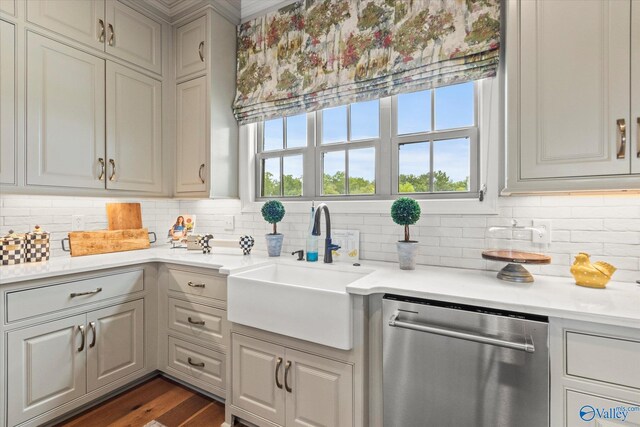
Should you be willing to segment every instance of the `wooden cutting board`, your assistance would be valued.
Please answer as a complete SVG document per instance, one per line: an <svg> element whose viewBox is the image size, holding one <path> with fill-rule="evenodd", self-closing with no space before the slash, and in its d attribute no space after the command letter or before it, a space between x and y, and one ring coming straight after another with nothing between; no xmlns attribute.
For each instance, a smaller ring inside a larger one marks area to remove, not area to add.
<svg viewBox="0 0 640 427"><path fill-rule="evenodd" d="M69 244L72 257L79 256L126 251L149 248L150 244L148 232L147 228L138 228L140 229L118 230L105 230L91 231L69 232Z"/></svg>
<svg viewBox="0 0 640 427"><path fill-rule="evenodd" d="M140 203L107 203L106 205L108 224L108 230L121 230L142 229L142 219Z"/></svg>

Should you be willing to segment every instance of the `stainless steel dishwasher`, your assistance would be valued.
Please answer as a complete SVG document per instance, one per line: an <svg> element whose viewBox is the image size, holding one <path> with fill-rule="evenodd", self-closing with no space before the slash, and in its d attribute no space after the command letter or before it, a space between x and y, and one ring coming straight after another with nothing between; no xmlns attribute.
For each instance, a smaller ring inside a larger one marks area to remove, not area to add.
<svg viewBox="0 0 640 427"><path fill-rule="evenodd" d="M548 319L544 317L444 302L418 299L386 294L383 299L383 369L384 427L544 427L549 425L549 382Z"/></svg>

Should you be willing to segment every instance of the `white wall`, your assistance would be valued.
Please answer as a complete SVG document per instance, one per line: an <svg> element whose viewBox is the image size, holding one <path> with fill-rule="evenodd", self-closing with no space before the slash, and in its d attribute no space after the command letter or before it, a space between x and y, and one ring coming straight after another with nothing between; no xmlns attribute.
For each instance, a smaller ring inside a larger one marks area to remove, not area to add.
<svg viewBox="0 0 640 427"><path fill-rule="evenodd" d="M532 271L552 275L569 276L569 267L576 253L582 251L592 254L594 260L605 260L620 269L614 275L615 280L634 282L640 279L640 196L538 196L499 198L497 215L423 215L419 222L411 228L412 237L420 241L419 263L423 264L495 270L499 265L481 260L480 253L490 243L484 240L486 227L493 225L508 225L513 217L523 225L531 225L531 219L552 219L552 242L548 250L553 259L552 265L528 268ZM143 224L162 238L179 213L188 213L197 215L197 231L212 232L217 238L237 238L245 233L256 237L255 251L262 254L266 253L263 235L271 231L271 226L264 221L259 213L242 213L239 200L201 200L195 201L160 199L143 199L142 204ZM0 199L0 234L5 234L10 228L22 233L37 224L53 234L53 256L69 256L60 250L59 240L71 229L71 214L85 214L86 229L106 228L105 203L113 201L134 201L122 199L2 195ZM361 231L361 259L396 262L395 242L402 237L402 228L394 224L388 214L355 212L347 214L334 213L331 218L333 229L352 229ZM298 249L304 249L309 218L307 214L289 213L277 229L285 235L283 257ZM234 215L235 231L225 231L223 215Z"/></svg>

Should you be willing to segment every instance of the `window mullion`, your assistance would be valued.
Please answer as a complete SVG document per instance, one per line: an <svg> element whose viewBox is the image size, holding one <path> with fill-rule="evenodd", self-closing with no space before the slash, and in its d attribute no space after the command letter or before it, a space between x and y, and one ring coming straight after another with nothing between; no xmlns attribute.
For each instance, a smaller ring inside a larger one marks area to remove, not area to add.
<svg viewBox="0 0 640 427"><path fill-rule="evenodd" d="M434 193L434 155L433 157L434 149L434 140L432 139L430 140L429 141L429 147L430 153L429 157L430 167L429 165L430 174L429 185L430 193Z"/></svg>
<svg viewBox="0 0 640 427"><path fill-rule="evenodd" d="M375 195L387 196L393 194L394 182L394 171L397 171L397 165L394 166L395 158L393 153L395 149L392 140L392 134L393 130L396 126L394 123L396 115L394 109L393 97L380 98L379 109L380 138L376 144L376 178Z"/></svg>

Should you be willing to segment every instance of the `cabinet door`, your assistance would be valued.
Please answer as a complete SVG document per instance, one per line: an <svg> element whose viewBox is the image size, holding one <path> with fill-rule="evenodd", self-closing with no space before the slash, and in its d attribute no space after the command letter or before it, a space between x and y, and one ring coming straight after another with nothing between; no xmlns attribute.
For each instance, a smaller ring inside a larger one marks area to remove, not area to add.
<svg viewBox="0 0 640 427"><path fill-rule="evenodd" d="M636 174L640 174L640 1L632 1L632 17L631 62L631 74L632 78L631 83L632 94L631 98L632 102L631 109L631 125L629 126L631 133L629 140L632 141L631 146L632 173Z"/></svg>
<svg viewBox="0 0 640 427"><path fill-rule="evenodd" d="M583 1L578 8L575 3L561 0L520 1L520 105L519 118L520 126L519 155L521 179L552 178L629 174L629 144L622 144L622 128L626 127L627 137L629 132L630 76L630 0Z"/></svg>
<svg viewBox="0 0 640 427"><path fill-rule="evenodd" d="M87 314L87 388L90 392L139 370L144 367L144 315L143 300L135 301L95 311Z"/></svg>
<svg viewBox="0 0 640 427"><path fill-rule="evenodd" d="M85 353L86 342L83 338L80 328L85 328L85 315L76 316L7 333L7 380L12 389L8 396L8 425L13 426L86 394Z"/></svg>
<svg viewBox="0 0 640 427"><path fill-rule="evenodd" d="M192 74L205 71L206 67L205 59L206 45L206 29L207 19L205 15L195 20L179 27L176 30L176 79Z"/></svg>
<svg viewBox="0 0 640 427"><path fill-rule="evenodd" d="M353 425L353 374L351 365L297 351L286 349L286 363L291 365L285 381L292 391L286 394L286 426L303 426L344 427Z"/></svg>
<svg viewBox="0 0 640 427"><path fill-rule="evenodd" d="M622 426L633 427L640 427L640 406L638 402L625 402L584 393L577 392L572 390L566 390L566 404L565 423L566 427L618 427Z"/></svg>
<svg viewBox="0 0 640 427"><path fill-rule="evenodd" d="M161 25L151 19L116 0L106 0L106 20L107 24L106 37L106 52L137 65L160 74L162 70L161 57Z"/></svg>
<svg viewBox="0 0 640 427"><path fill-rule="evenodd" d="M151 78L127 68L108 61L106 82L107 98L106 102L107 132L107 155L108 159L107 188L115 189L157 192L161 190L161 83Z"/></svg>
<svg viewBox="0 0 640 427"><path fill-rule="evenodd" d="M3 12L13 16L15 16L15 0L0 0L0 12Z"/></svg>
<svg viewBox="0 0 640 427"><path fill-rule="evenodd" d="M105 31L104 24L104 0L30 0L25 2L27 11L27 20L54 32L58 33L80 42L104 50Z"/></svg>
<svg viewBox="0 0 640 427"><path fill-rule="evenodd" d="M27 184L92 188L105 188L101 172L100 161L104 159L105 135L105 85L104 60L35 34L27 33L27 136Z"/></svg>
<svg viewBox="0 0 640 427"><path fill-rule="evenodd" d="M202 77L177 85L177 106L176 110L177 118L177 142L176 165L176 192L189 192L206 191L207 163L206 159L207 135L207 104L206 77Z"/></svg>
<svg viewBox="0 0 640 427"><path fill-rule="evenodd" d="M234 405L277 424L284 425L285 419L285 400L283 384L284 368L284 351L283 347L233 333L232 342L233 357L232 379L233 392L232 401Z"/></svg>
<svg viewBox="0 0 640 427"><path fill-rule="evenodd" d="M4 21L0 21L0 92L2 95L0 98L0 183L5 184L15 184L16 180L15 168L16 126L16 112L15 105L16 101L15 58L15 34L14 25Z"/></svg>

